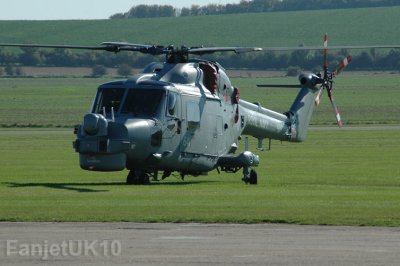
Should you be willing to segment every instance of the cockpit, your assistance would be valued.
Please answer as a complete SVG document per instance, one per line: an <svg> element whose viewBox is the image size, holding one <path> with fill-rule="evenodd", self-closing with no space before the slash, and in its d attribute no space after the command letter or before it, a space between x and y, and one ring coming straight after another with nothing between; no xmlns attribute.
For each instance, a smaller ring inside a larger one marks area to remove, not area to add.
<svg viewBox="0 0 400 266"><path fill-rule="evenodd" d="M92 112L95 113L104 114L109 118L111 113L128 115L129 117L140 118L161 118L165 106L166 90L162 89L135 88L131 89L123 88L118 88L100 87L98 91Z"/></svg>
<svg viewBox="0 0 400 266"><path fill-rule="evenodd" d="M183 64L153 63L146 67L144 73L138 74L128 79L106 83L99 87L95 101L93 106L92 113L102 114L108 118L112 118L116 116L134 118L154 118L162 120L164 116L171 117L176 117L175 108L177 91L184 89L186 93L196 95L196 97L204 96L209 97L214 99L219 97L218 92L223 90L219 87L219 79L225 84L224 75L219 66L201 61L196 61Z"/></svg>
<svg viewBox="0 0 400 266"><path fill-rule="evenodd" d="M121 110L121 113L134 115L132 117L158 117L162 113L161 111L162 103L165 97L165 90L151 89L130 89L127 95Z"/></svg>
<svg viewBox="0 0 400 266"><path fill-rule="evenodd" d="M122 101L123 95L124 97L125 88L100 88L98 91L95 102L92 112L95 113L111 113L111 112L113 108L113 112L117 112L119 108Z"/></svg>

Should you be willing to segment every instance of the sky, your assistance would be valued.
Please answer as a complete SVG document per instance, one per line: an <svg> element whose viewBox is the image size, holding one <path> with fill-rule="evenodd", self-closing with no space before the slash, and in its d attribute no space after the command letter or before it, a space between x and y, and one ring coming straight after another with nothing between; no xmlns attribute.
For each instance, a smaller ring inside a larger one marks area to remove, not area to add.
<svg viewBox="0 0 400 266"><path fill-rule="evenodd" d="M0 20L56 20L79 19L106 19L116 13L123 13L128 11L132 6L136 6L141 4L152 5L156 4L161 5L171 5L175 7L189 7L193 4L202 5L206 5L210 3L216 4L239 3L241 0L180 0L176 1L154 0L74 0L0 0Z"/></svg>

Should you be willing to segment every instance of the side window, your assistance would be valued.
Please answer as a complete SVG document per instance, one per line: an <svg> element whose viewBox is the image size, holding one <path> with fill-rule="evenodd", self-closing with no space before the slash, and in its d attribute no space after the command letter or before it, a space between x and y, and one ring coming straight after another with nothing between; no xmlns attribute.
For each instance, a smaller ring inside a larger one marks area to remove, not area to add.
<svg viewBox="0 0 400 266"><path fill-rule="evenodd" d="M198 102L190 101L188 102L187 103L187 120L189 128L194 128L199 126L200 124L200 111Z"/></svg>
<svg viewBox="0 0 400 266"><path fill-rule="evenodd" d="M167 108L167 115L170 116L176 116L177 96L175 93L171 92L168 93Z"/></svg>

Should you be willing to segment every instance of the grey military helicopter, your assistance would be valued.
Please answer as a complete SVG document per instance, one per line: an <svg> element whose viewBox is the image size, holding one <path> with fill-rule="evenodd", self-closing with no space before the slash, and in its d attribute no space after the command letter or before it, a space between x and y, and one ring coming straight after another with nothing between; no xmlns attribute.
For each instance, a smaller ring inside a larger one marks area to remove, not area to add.
<svg viewBox="0 0 400 266"><path fill-rule="evenodd" d="M0 44L6 46L101 50L112 52L131 51L154 55L165 55L165 62L150 63L142 72L127 79L108 82L99 86L90 112L84 116L82 124L76 128L76 139L73 143L74 150L79 154L80 168L92 171L119 171L128 168L127 184L150 184L150 177L158 181L160 171L163 179L175 172L179 172L182 178L186 175L200 175L215 169L233 173L243 169L243 182L257 185L257 173L253 168L259 164L259 156L248 150L236 154L238 143L242 135L249 135L257 138L260 149L264 139L274 139L283 141L300 142L305 140L314 105L319 102L319 98L323 90L327 90L339 127L343 126L332 93L332 78L341 71L352 58L348 56L335 71L329 72L327 61L327 36L324 47L298 47L293 49L324 49L324 69L323 74L307 72L300 74L298 85L259 85L263 86L282 86L299 87L300 91L287 112L279 113L241 99L239 89L233 86L225 70L219 63L190 57L218 52L231 52L240 53L262 51L259 47L183 47L179 48L118 42L105 42L98 46L50 45L24 44ZM286 48L271 48L271 50L289 50Z"/></svg>

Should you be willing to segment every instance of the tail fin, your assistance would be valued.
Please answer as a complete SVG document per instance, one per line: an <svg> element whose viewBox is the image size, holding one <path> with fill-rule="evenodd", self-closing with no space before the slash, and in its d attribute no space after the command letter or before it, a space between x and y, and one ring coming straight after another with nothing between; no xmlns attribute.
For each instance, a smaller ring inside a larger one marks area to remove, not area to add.
<svg viewBox="0 0 400 266"><path fill-rule="evenodd" d="M290 109L286 114L288 118L287 121L288 130L290 135L290 141L295 142L301 142L305 140L314 107L318 89L316 85L321 82L321 78L311 73L302 73L299 78L301 85L301 89L293 103Z"/></svg>
<svg viewBox="0 0 400 266"><path fill-rule="evenodd" d="M285 141L301 142L305 139L308 127L310 122L316 96L318 91L317 84L321 84L323 80L315 74L309 73L302 73L299 77L300 81L300 85L294 85L289 87L297 87L301 89L291 107L287 113L283 114L264 108L259 105L250 103L243 100L239 101L240 109L240 113L242 117L242 134L247 134L259 139L270 138ZM263 87L274 87L278 85L257 85ZM281 87L285 87L288 85L283 85Z"/></svg>

